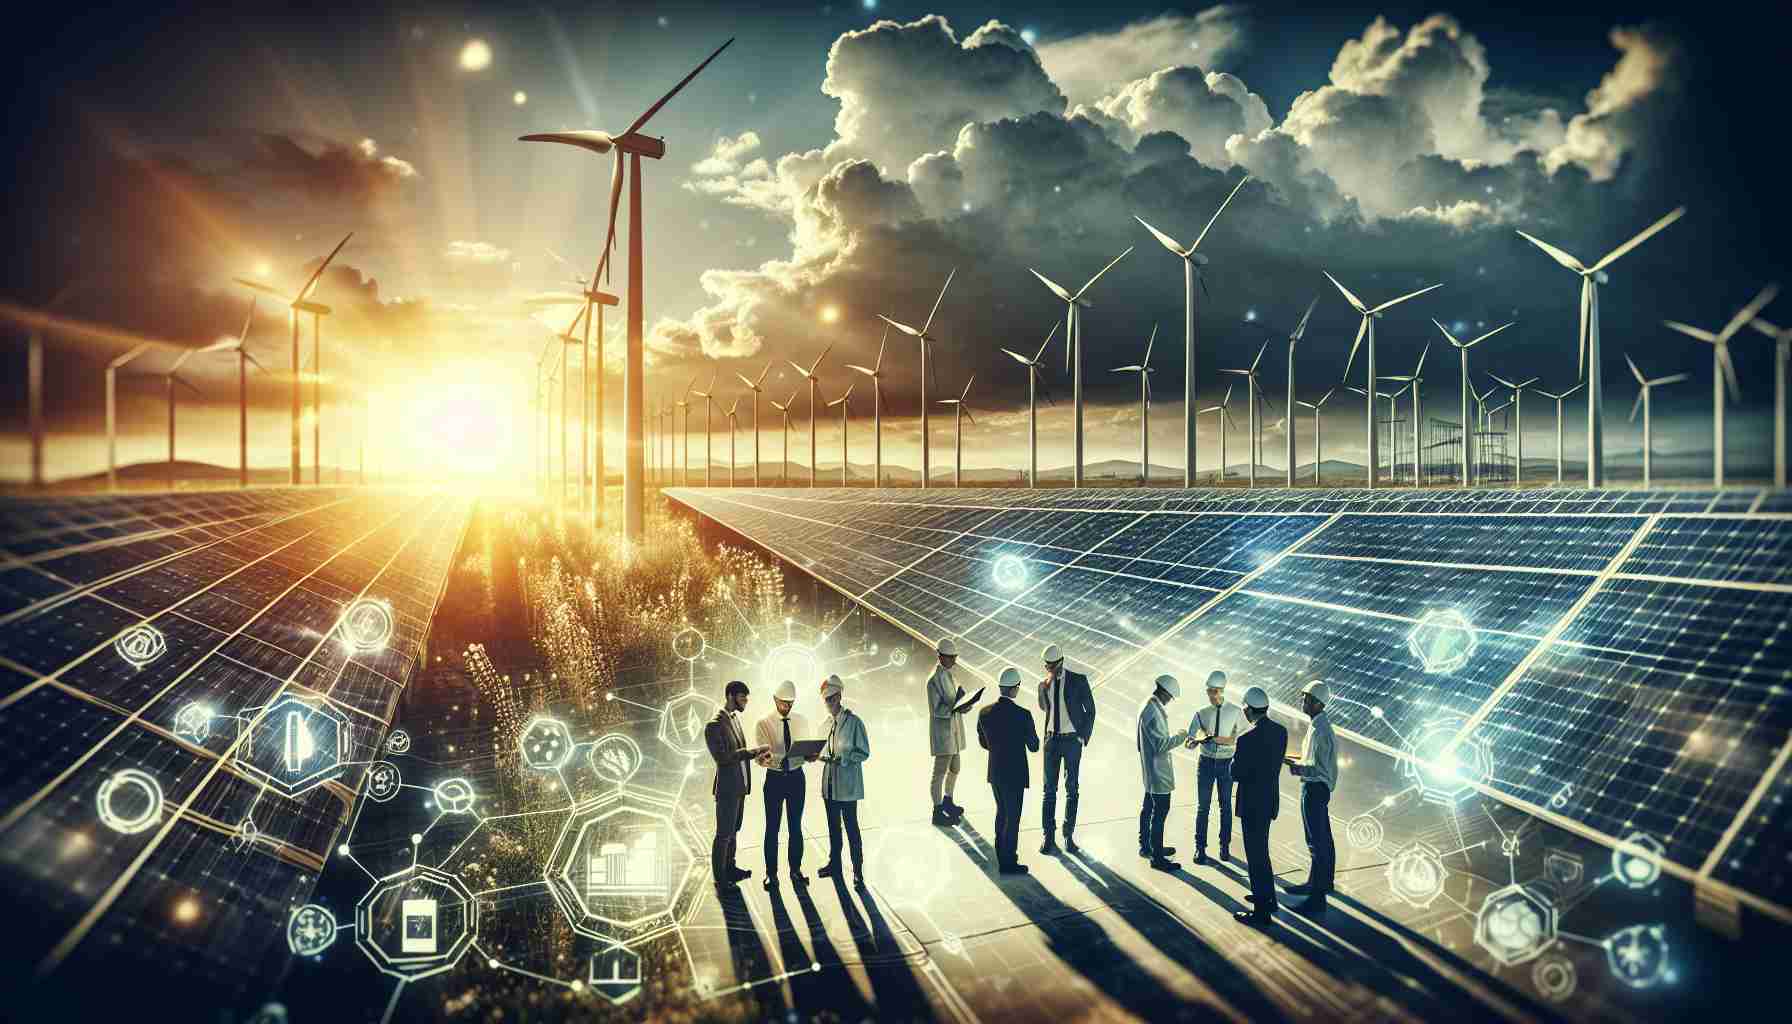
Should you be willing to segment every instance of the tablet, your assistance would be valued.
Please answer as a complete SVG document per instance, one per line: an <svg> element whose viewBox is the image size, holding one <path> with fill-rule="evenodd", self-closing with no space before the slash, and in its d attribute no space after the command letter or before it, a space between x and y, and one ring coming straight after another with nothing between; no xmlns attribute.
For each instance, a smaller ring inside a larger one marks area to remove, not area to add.
<svg viewBox="0 0 1792 1024"><path fill-rule="evenodd" d="M789 748L789 756L793 759L806 759L812 756L819 756L827 742L825 739L807 739L795 741Z"/></svg>

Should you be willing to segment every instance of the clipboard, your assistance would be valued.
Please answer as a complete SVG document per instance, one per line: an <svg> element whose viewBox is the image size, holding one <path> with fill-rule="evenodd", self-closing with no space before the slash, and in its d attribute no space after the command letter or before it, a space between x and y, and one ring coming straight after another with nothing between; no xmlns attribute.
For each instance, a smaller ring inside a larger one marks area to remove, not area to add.
<svg viewBox="0 0 1792 1024"><path fill-rule="evenodd" d="M984 693L986 688L981 687L968 698L954 707L953 714L962 714L966 712L980 701Z"/></svg>

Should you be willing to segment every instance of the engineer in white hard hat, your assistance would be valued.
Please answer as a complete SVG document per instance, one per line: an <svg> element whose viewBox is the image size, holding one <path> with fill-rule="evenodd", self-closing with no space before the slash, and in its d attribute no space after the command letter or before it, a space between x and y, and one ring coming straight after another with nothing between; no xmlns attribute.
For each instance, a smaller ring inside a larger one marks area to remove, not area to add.
<svg viewBox="0 0 1792 1024"><path fill-rule="evenodd" d="M803 758L791 756L790 749L795 741L811 737L807 719L793 711L798 689L793 681L785 680L774 691L774 712L761 718L756 725L756 741L768 751L758 759L766 771L763 789L765 828L763 844L766 868L763 884L768 891L778 885L778 843L781 818L788 818L788 863L793 884L804 887L808 881L801 871L803 852L803 813L806 793L805 760L815 760L818 755Z"/></svg>
<svg viewBox="0 0 1792 1024"><path fill-rule="evenodd" d="M856 806L864 797L863 764L871 755L867 729L862 719L844 705L844 685L839 676L830 674L822 684L821 692L829 714L822 763L822 789L829 833L829 860L817 873L824 878L841 876L842 831L850 845L855 885L864 886L864 863L862 841Z"/></svg>
<svg viewBox="0 0 1792 1024"><path fill-rule="evenodd" d="M1306 896L1305 901L1290 908L1304 914L1321 915L1327 910L1327 896L1333 889L1336 854L1329 813L1330 798L1337 785L1338 775L1335 732L1325 709L1330 700L1328 683L1313 679L1302 689L1303 711L1310 717L1310 726L1304 739L1300 756L1288 759L1289 771L1301 779L1303 829L1311 858L1308 880L1304 883L1289 887L1289 892Z"/></svg>
<svg viewBox="0 0 1792 1024"><path fill-rule="evenodd" d="M1023 682L1020 670L1011 666L1002 669L998 682L1001 697L978 713L977 732L980 745L989 752L987 777L997 809L994 840L998 869L1003 874L1027 874L1029 869L1018 861L1018 830L1024 803L1024 793L1029 784L1028 756L1040 746L1032 714L1014 700Z"/></svg>
<svg viewBox="0 0 1792 1024"><path fill-rule="evenodd" d="M1150 858L1150 867L1165 871L1175 871L1174 848L1163 846L1164 834L1174 783L1172 751L1187 739L1187 729L1173 735L1169 733L1165 704L1180 695L1180 684L1174 676L1166 674L1156 677L1153 694L1144 703L1137 722L1136 743L1140 758L1144 793L1139 822L1140 856Z"/></svg>
<svg viewBox="0 0 1792 1024"><path fill-rule="evenodd" d="M1042 652L1047 677L1038 685L1038 706L1044 716L1043 765L1044 771L1042 821L1044 837L1039 852L1049 855L1059 851L1055 840L1057 792L1061 768L1064 779L1065 797L1063 827L1064 849L1074 854L1080 852L1073 838L1079 800L1080 766L1083 749L1093 738L1096 710L1087 676L1069 669L1058 645L1050 644Z"/></svg>
<svg viewBox="0 0 1792 1024"><path fill-rule="evenodd" d="M1218 849L1220 862L1228 861L1233 821L1231 763L1242 717L1238 708L1225 702L1227 679L1224 671L1212 671L1206 682L1206 703L1197 709L1190 724L1187 746L1198 750L1194 864L1201 865L1213 863L1207 858L1209 809L1217 789L1219 809Z"/></svg>
<svg viewBox="0 0 1792 1024"><path fill-rule="evenodd" d="M930 747L933 763L930 787L933 807L932 823L939 826L955 825L962 817L964 809L954 802L955 785L960 771L960 753L966 744L963 714L956 710L966 695L954 677L958 648L954 638L947 636L939 641L936 650L939 663L927 681L926 694L930 717Z"/></svg>
<svg viewBox="0 0 1792 1024"><path fill-rule="evenodd" d="M1252 686L1243 694L1244 716L1249 726L1237 739L1232 767L1232 777L1236 794L1236 806L1250 879L1252 910L1236 912L1236 919L1262 928L1270 925L1277 905L1274 872L1270 859L1268 839L1272 822L1279 814L1279 781L1287 747L1287 730L1269 717L1269 699L1262 687Z"/></svg>

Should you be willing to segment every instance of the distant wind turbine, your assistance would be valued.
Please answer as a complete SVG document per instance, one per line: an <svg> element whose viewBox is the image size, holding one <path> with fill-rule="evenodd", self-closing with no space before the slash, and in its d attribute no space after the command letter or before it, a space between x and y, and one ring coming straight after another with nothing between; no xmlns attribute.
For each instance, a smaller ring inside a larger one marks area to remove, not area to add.
<svg viewBox="0 0 1792 1024"><path fill-rule="evenodd" d="M1308 306L1295 330L1288 337L1287 393L1284 419L1286 423L1292 425L1295 420L1295 347L1303 337L1312 312L1318 300L1316 295ZM1289 428L1286 432L1286 487L1295 487L1296 446L1295 431Z"/></svg>
<svg viewBox="0 0 1792 1024"><path fill-rule="evenodd" d="M1266 339L1248 369L1222 369L1218 372L1245 376L1247 383L1247 430L1251 455L1248 461L1248 486L1254 488L1256 475L1259 415L1257 393L1258 386L1256 372L1268 344Z"/></svg>
<svg viewBox="0 0 1792 1024"><path fill-rule="evenodd" d="M1536 384L1540 378L1534 377L1518 382L1512 381L1491 372L1487 375L1512 391L1512 403L1514 413L1515 455L1514 486L1522 487L1524 440L1522 413L1522 395L1524 390Z"/></svg>
<svg viewBox="0 0 1792 1024"><path fill-rule="evenodd" d="M1544 397L1554 400L1556 404L1556 418L1555 439L1556 465L1555 482L1559 487L1563 482L1564 471L1563 442L1563 404L1566 399L1586 385L1583 381L1559 393L1553 393L1539 389L1538 393Z"/></svg>
<svg viewBox="0 0 1792 1024"><path fill-rule="evenodd" d="M711 448L713 440L713 411L716 374L712 372L712 379L704 391L691 391L694 396L703 398L706 404L705 435L705 463L704 484L706 488L712 485L712 467Z"/></svg>
<svg viewBox="0 0 1792 1024"><path fill-rule="evenodd" d="M681 485L688 487L690 483L689 468L689 436L690 398L693 393L696 378L693 377L676 403L676 407L683 410L683 429L681 434L682 454L682 478Z"/></svg>
<svg viewBox="0 0 1792 1024"><path fill-rule="evenodd" d="M1651 380L1646 377L1626 352L1625 361L1639 385L1640 390L1630 412L1629 421L1634 423L1640 407L1643 415L1643 485L1645 489L1652 485L1652 434L1651 401L1653 388L1687 380L1690 375L1681 373Z"/></svg>
<svg viewBox="0 0 1792 1024"><path fill-rule="evenodd" d="M1458 350L1460 367L1460 412L1463 434L1461 454L1461 478L1464 488L1473 484L1471 443L1475 432L1470 428L1469 409L1470 396L1474 393L1469 382L1468 349L1512 326L1515 322L1505 323L1467 342L1460 341L1434 317L1433 322L1449 343Z"/></svg>
<svg viewBox="0 0 1792 1024"><path fill-rule="evenodd" d="M256 301L253 296L242 330L234 341L226 340L210 347L216 350L233 351L238 356L239 382L239 487L248 487L247 442L246 368L248 363L254 363L261 372L266 373L267 369L245 350L256 307Z"/></svg>
<svg viewBox="0 0 1792 1024"><path fill-rule="evenodd" d="M1411 390L1411 401L1413 412L1412 438L1413 444L1414 487L1423 486L1421 439L1420 425L1422 414L1421 389L1423 380L1422 369L1429 350L1429 342L1423 350L1412 374L1391 376L1382 379L1386 380L1406 382Z"/></svg>
<svg viewBox="0 0 1792 1024"><path fill-rule="evenodd" d="M974 426L975 421L967 406L968 393L975 379L974 373L967 381L959 397L940 400L938 404L954 406L954 435L955 455L953 479L955 488L962 486L962 418L969 417Z"/></svg>
<svg viewBox="0 0 1792 1024"><path fill-rule="evenodd" d="M759 425L757 413L758 407L758 398L763 389L762 384L772 365L769 361L757 379L750 379L737 372L737 377L749 388L751 396L754 469L754 487L761 487L760 469Z"/></svg>
<svg viewBox="0 0 1792 1024"><path fill-rule="evenodd" d="M1140 438L1140 486L1149 486L1149 417L1150 393L1149 376L1151 372L1150 361L1158 326L1154 324L1148 342L1147 350L1141 363L1113 368L1110 372L1121 373L1135 373L1139 375L1141 391L1140 396L1141 431Z"/></svg>
<svg viewBox="0 0 1792 1024"><path fill-rule="evenodd" d="M849 452L848 443L848 417L850 396L856 384L852 384L839 398L826 403L827 407L839 406L841 411L842 449L841 484L843 488L848 486L848 456Z"/></svg>
<svg viewBox="0 0 1792 1024"><path fill-rule="evenodd" d="M289 297L265 283L245 278L234 278L236 283L255 290L275 295L287 301L291 334L291 362L292 380L291 403L291 458L289 484L298 485L301 473L300 445L301 395L298 314L309 312L313 317L314 363L321 344L321 318L331 312L330 307L310 301L310 297L328 266L352 237L350 231L320 264L302 288ZM319 435L314 422L314 446Z"/></svg>
<svg viewBox="0 0 1792 1024"><path fill-rule="evenodd" d="M872 381L874 397L874 488L881 488L883 483L881 459L881 366L887 345L888 327L885 327L876 359L870 368L854 364L846 364L847 368L868 376Z"/></svg>
<svg viewBox="0 0 1792 1024"><path fill-rule="evenodd" d="M736 486L737 470L737 448L738 426L737 417L739 398L736 399L727 410L726 414L730 427L730 464L729 483L730 487Z"/></svg>
<svg viewBox="0 0 1792 1024"><path fill-rule="evenodd" d="M175 485L176 439L176 382L203 398L204 394L197 387L178 375L178 370L191 356L204 352L216 350L215 346L184 350L168 370L164 372L166 388L168 433L167 475L168 489L173 490Z"/></svg>
<svg viewBox="0 0 1792 1024"><path fill-rule="evenodd" d="M1198 415L1218 412L1220 423L1220 448L1221 452L1220 467L1216 485L1223 486L1226 474L1227 462L1226 456L1228 431L1231 423L1229 405L1233 387L1229 384L1220 404L1198 410Z"/></svg>
<svg viewBox="0 0 1792 1024"><path fill-rule="evenodd" d="M1054 320L1053 327L1035 355L1030 358L1005 347L1001 350L1027 368L1029 387L1029 460L1028 483L1029 488L1037 487L1037 399L1040 391L1039 380L1042 373L1042 361L1044 353L1055 335L1058 325ZM1051 401L1048 391L1047 402Z"/></svg>
<svg viewBox="0 0 1792 1024"><path fill-rule="evenodd" d="M1066 339L1067 371L1072 373L1073 426L1073 450L1072 483L1074 487L1082 486L1084 458L1084 404L1082 390L1082 348L1080 338L1081 320L1077 308L1092 308L1092 303L1083 298L1095 282L1133 250L1131 246L1093 276L1074 294L1061 287L1035 269L1028 268L1046 287L1067 304Z"/></svg>
<svg viewBox="0 0 1792 1024"><path fill-rule="evenodd" d="M788 361L808 383L809 392L810 444L810 485L813 489L816 485L817 466L816 445L816 395L818 383L817 371L820 364L831 349L833 343L829 343L810 365L806 367L793 361Z"/></svg>
<svg viewBox="0 0 1792 1024"><path fill-rule="evenodd" d="M927 395L929 379L929 349L936 339L931 334L931 326L956 271L955 267L949 274L924 325L918 329L879 314L879 318L889 325L917 339L920 345L921 357L920 377L921 433L921 488L930 487L930 428Z"/></svg>
<svg viewBox="0 0 1792 1024"><path fill-rule="evenodd" d="M1792 328L1782 328L1758 317L1752 322L1755 329L1775 340L1776 348L1774 379L1775 399L1774 444L1775 488L1787 487L1787 385L1788 371L1792 364Z"/></svg>
<svg viewBox="0 0 1792 1024"><path fill-rule="evenodd" d="M1328 272L1324 272L1350 304L1361 316L1361 322L1350 352L1344 377L1347 381L1358 348L1367 336L1367 391L1373 391L1377 377L1376 369L1375 322L1389 308L1442 286L1441 282L1398 297L1374 307L1369 307ZM1370 399L1366 404L1367 487L1373 490L1378 467L1379 454L1373 404Z"/></svg>
<svg viewBox="0 0 1792 1024"><path fill-rule="evenodd" d="M1714 485L1721 488L1725 485L1726 454L1725 449L1725 384L1727 380L1733 398L1740 402L1740 392L1734 367L1728 348L1728 342L1777 296L1779 286L1776 282L1765 287L1716 334L1675 321L1663 321L1669 328L1696 339L1713 345L1714 371Z"/></svg>
<svg viewBox="0 0 1792 1024"><path fill-rule="evenodd" d="M1328 390L1317 402L1311 403L1302 401L1295 404L1313 410L1314 422L1314 452L1313 481L1315 486L1321 486L1322 440L1322 408L1337 389L1333 388Z"/></svg>
<svg viewBox="0 0 1792 1024"><path fill-rule="evenodd" d="M801 389L793 390L791 397L781 404L771 399L770 404L782 414L781 436L782 438L781 453L782 469L780 486L789 487L788 467L789 469L788 449L789 408L799 393Z"/></svg>

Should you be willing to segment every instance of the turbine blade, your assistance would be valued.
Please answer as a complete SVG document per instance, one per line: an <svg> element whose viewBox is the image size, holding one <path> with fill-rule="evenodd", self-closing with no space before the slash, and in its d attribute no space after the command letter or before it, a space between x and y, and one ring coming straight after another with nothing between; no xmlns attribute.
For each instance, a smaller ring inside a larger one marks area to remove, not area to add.
<svg viewBox="0 0 1792 1024"><path fill-rule="evenodd" d="M284 294L273 287L264 283L236 276L232 281L246 287L262 292L274 295L288 302L292 301L290 297Z"/></svg>
<svg viewBox="0 0 1792 1024"><path fill-rule="evenodd" d="M1633 405L1628 418L1628 422L1634 422L1638 412L1642 405L1644 396L1647 390L1647 384L1638 393L1633 402Z"/></svg>
<svg viewBox="0 0 1792 1024"><path fill-rule="evenodd" d="M301 301L307 299L324 272L337 255L352 237L354 232L349 232L324 260L295 297L295 301Z"/></svg>
<svg viewBox="0 0 1792 1024"><path fill-rule="evenodd" d="M1577 343L1579 353L1578 372L1579 379L1585 380L1587 355L1590 346L1589 323L1591 299L1594 283L1590 276L1583 276L1580 301L1579 333Z"/></svg>
<svg viewBox="0 0 1792 1024"><path fill-rule="evenodd" d="M1491 378L1507 388L1517 388L1517 385L1495 373L1489 372L1486 374Z"/></svg>
<svg viewBox="0 0 1792 1024"><path fill-rule="evenodd" d="M1413 376L1415 380L1421 376L1423 365L1428 354L1429 348L1429 343L1427 343L1415 368Z"/></svg>
<svg viewBox="0 0 1792 1024"><path fill-rule="evenodd" d="M731 38L726 41L682 79L669 91L638 117L622 135L632 134L639 129L732 43L735 39Z"/></svg>
<svg viewBox="0 0 1792 1024"><path fill-rule="evenodd" d="M824 348L823 352L817 356L810 367L810 373L814 373L826 356L831 350L833 342L829 342Z"/></svg>
<svg viewBox="0 0 1792 1024"><path fill-rule="evenodd" d="M1035 363L1042 359L1043 355L1053 338L1059 326L1058 322L1054 320L1052 328L1047 337L1042 343L1033 360ZM1022 362L1027 362L1023 358Z"/></svg>
<svg viewBox="0 0 1792 1024"><path fill-rule="evenodd" d="M611 260L616 244L616 223L619 211L624 174L623 153L619 147L613 151L613 165L607 233L598 268L602 273L603 280L607 283L611 280Z"/></svg>
<svg viewBox="0 0 1792 1024"><path fill-rule="evenodd" d="M1585 387L1585 380L1577 383L1572 387L1562 392L1558 397L1564 399L1571 396L1576 392Z"/></svg>
<svg viewBox="0 0 1792 1024"><path fill-rule="evenodd" d="M1253 373L1257 368L1267 348L1268 340L1266 339L1256 356L1253 360L1250 369Z"/></svg>
<svg viewBox="0 0 1792 1024"><path fill-rule="evenodd" d="M881 370L881 362L884 356L888 334L888 327L886 326L881 339L879 351L873 366L874 370Z"/></svg>
<svg viewBox="0 0 1792 1024"><path fill-rule="evenodd" d="M1764 319L1758 317L1752 321L1752 326L1759 332L1777 340L1785 331L1785 330Z"/></svg>
<svg viewBox="0 0 1792 1024"><path fill-rule="evenodd" d="M1605 268L1655 234L1676 221L1687 211L1683 206L1672 211L1609 253L1590 268L1588 272L1596 272Z"/></svg>
<svg viewBox="0 0 1792 1024"><path fill-rule="evenodd" d="M1663 320L1664 325L1675 331L1705 342L1715 344L1719 342L1719 336L1703 329L1694 327L1677 321Z"/></svg>
<svg viewBox="0 0 1792 1024"><path fill-rule="evenodd" d="M1772 283L1763 288L1746 306L1735 314L1719 333L1718 337L1726 342L1751 321L1760 310L1773 301L1780 287L1777 283Z"/></svg>
<svg viewBox="0 0 1792 1024"><path fill-rule="evenodd" d="M1740 403L1741 395L1737 375L1731 359L1727 344L1717 347L1717 357L1723 372L1733 400Z"/></svg>
<svg viewBox="0 0 1792 1024"><path fill-rule="evenodd" d="M937 298L933 308L922 330L923 335L928 333L946 292L956 272L956 267L950 272Z"/></svg>
<svg viewBox="0 0 1792 1024"><path fill-rule="evenodd" d="M1686 373L1682 373L1647 382L1651 387L1658 386L1664 386L1669 384L1678 383L1690 379L1690 375Z"/></svg>
<svg viewBox="0 0 1792 1024"><path fill-rule="evenodd" d="M1359 324L1359 328L1348 357L1344 378L1347 379L1354 362L1354 357L1365 336L1368 323L1368 318L1364 315Z"/></svg>
<svg viewBox="0 0 1792 1024"><path fill-rule="evenodd" d="M894 327L900 331L913 337L920 337L922 332L905 324L893 320L879 313L879 319L883 320L887 325Z"/></svg>
<svg viewBox="0 0 1792 1024"><path fill-rule="evenodd" d="M1135 214L1135 219L1149 231L1165 248L1178 257L1184 257L1186 253L1174 240Z"/></svg>
<svg viewBox="0 0 1792 1024"><path fill-rule="evenodd" d="M239 353L250 363L256 366L259 371L265 374L271 372L252 355L243 349L238 349Z"/></svg>
<svg viewBox="0 0 1792 1024"><path fill-rule="evenodd" d="M1646 378L1628 354L1624 353L1624 359L1636 380L1641 384L1647 384Z"/></svg>
<svg viewBox="0 0 1792 1024"><path fill-rule="evenodd" d="M1515 320L1501 325L1489 331L1469 342L1460 346L1464 348L1470 347L1483 341L1488 339L1506 329L1515 325Z"/></svg>
<svg viewBox="0 0 1792 1024"><path fill-rule="evenodd" d="M1075 300L1070 293L1035 269L1029 268L1030 272L1036 277L1057 296L1068 303Z"/></svg>
<svg viewBox="0 0 1792 1024"><path fill-rule="evenodd" d="M238 348L246 344L249 332L255 312L257 301L256 297L252 296L251 303L246 316L243 327L239 333L237 344Z"/></svg>
<svg viewBox="0 0 1792 1024"><path fill-rule="evenodd" d="M1310 302L1294 332L1292 333L1291 338L1295 340L1301 339L1307 326L1312 312L1315 307L1318 300L1317 294Z"/></svg>
<svg viewBox="0 0 1792 1024"><path fill-rule="evenodd" d="M737 372L736 377L751 389L757 390L757 386L752 380Z"/></svg>
<svg viewBox="0 0 1792 1024"><path fill-rule="evenodd" d="M1570 254L1521 230L1517 230L1518 234L1539 248L1564 267L1583 275L1588 274L1589 270Z"/></svg>
<svg viewBox="0 0 1792 1024"><path fill-rule="evenodd" d="M1369 311L1373 314L1382 312L1398 304L1441 287L1444 283L1439 283L1415 291L1383 303Z"/></svg>
<svg viewBox="0 0 1792 1024"><path fill-rule="evenodd" d="M1249 180L1251 176L1247 174L1238 183L1212 216L1195 241L1188 249L1191 253L1197 249L1200 244L1226 207Z"/></svg>
<svg viewBox="0 0 1792 1024"><path fill-rule="evenodd" d="M1076 294L1076 298L1080 299L1096 282L1130 253L1134 247L1130 246L1092 277L1084 285Z"/></svg>
<svg viewBox="0 0 1792 1024"><path fill-rule="evenodd" d="M1323 274L1333 283L1346 299L1349 304L1360 313L1367 313L1367 306L1359 299L1327 271L1321 270Z"/></svg>
<svg viewBox="0 0 1792 1024"><path fill-rule="evenodd" d="M1431 320L1445 338L1454 346L1460 349L1468 347L1468 345L1461 342L1452 335L1450 331L1434 318Z"/></svg>
<svg viewBox="0 0 1792 1024"><path fill-rule="evenodd" d="M1143 372L1143 367L1138 365L1129 365L1110 369L1110 372ZM1244 372L1242 371L1223 371L1220 372Z"/></svg>
<svg viewBox="0 0 1792 1024"><path fill-rule="evenodd" d="M875 376L875 370L855 364L844 364L847 368L868 376Z"/></svg>
<svg viewBox="0 0 1792 1024"><path fill-rule="evenodd" d="M1148 343L1147 351L1143 360L1140 367L1148 367L1158 329L1158 325L1154 323Z"/></svg>

